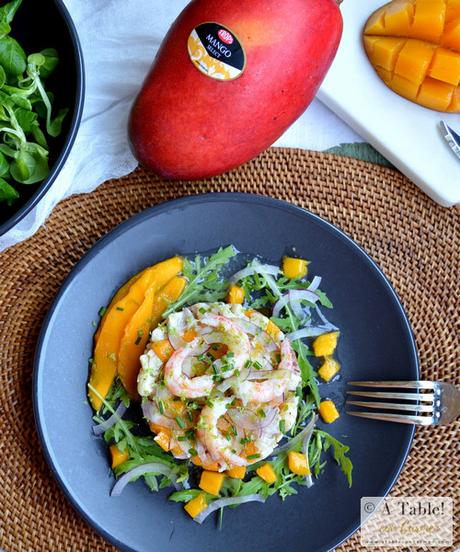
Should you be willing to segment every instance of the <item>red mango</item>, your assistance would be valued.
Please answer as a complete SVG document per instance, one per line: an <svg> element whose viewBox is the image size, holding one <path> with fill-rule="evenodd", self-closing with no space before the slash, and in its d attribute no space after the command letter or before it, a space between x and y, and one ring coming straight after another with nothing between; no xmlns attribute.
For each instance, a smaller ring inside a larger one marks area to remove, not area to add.
<svg viewBox="0 0 460 552"><path fill-rule="evenodd" d="M339 44L342 31L342 19L336 0L192 0L174 23L163 42L132 109L129 126L129 132L132 149L141 164L164 177L174 179L199 179L223 173L251 159L270 146L306 109L315 95L332 62Z"/></svg>

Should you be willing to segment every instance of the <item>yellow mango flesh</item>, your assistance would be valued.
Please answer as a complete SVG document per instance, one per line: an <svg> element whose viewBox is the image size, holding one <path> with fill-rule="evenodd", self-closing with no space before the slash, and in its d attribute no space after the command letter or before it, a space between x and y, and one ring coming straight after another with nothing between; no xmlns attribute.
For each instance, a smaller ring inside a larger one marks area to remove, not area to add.
<svg viewBox="0 0 460 552"><path fill-rule="evenodd" d="M305 476L311 473L308 465L306 455L298 452L292 451L288 451L288 464L290 471L298 475Z"/></svg>
<svg viewBox="0 0 460 552"><path fill-rule="evenodd" d="M283 262L282 268L283 274L286 278L293 279L302 278L306 276L308 271L308 261L304 259L289 257L284 257Z"/></svg>
<svg viewBox="0 0 460 552"><path fill-rule="evenodd" d="M102 327L106 319L108 312L122 299L126 296L132 284L141 276L144 271L142 271L131 278L120 288L117 291L111 301L100 321L99 325L95 334L94 339L96 341L98 340Z"/></svg>
<svg viewBox="0 0 460 552"><path fill-rule="evenodd" d="M151 328L151 316L155 294L154 287L147 290L144 300L131 319L125 328L120 344L118 355L118 363L117 368L119 377L130 397L137 398L137 377L140 367L140 361L139 359L145 348Z"/></svg>
<svg viewBox="0 0 460 552"><path fill-rule="evenodd" d="M122 452L119 450L116 444L112 444L109 448L112 460L111 465L112 469L114 469L129 459L129 453L127 449L126 449Z"/></svg>
<svg viewBox="0 0 460 552"><path fill-rule="evenodd" d="M244 289L239 286L235 285L231 285L229 290L227 299L227 303L232 304L243 304L245 297Z"/></svg>
<svg viewBox="0 0 460 552"><path fill-rule="evenodd" d="M208 507L204 493L199 493L201 494L188 502L184 507L185 511L193 518L197 516Z"/></svg>
<svg viewBox="0 0 460 552"><path fill-rule="evenodd" d="M322 400L319 407L319 412L321 417L325 423L332 423L341 416L339 414L334 402L331 400Z"/></svg>
<svg viewBox="0 0 460 552"><path fill-rule="evenodd" d="M126 327L120 343L117 368L119 377L128 393L132 397L137 398L137 378L140 368L140 356L144 351L151 330L160 322L162 314L170 304L179 298L186 284L183 278L176 276L167 283L158 292L154 286L148 289L143 302Z"/></svg>
<svg viewBox="0 0 460 552"><path fill-rule="evenodd" d="M234 466L226 471L225 473L230 477L236 479L244 479L244 478L246 474L246 467L244 466Z"/></svg>
<svg viewBox="0 0 460 552"><path fill-rule="evenodd" d="M130 287L128 293L107 311L96 340L89 383L102 397L106 396L117 374L119 348L126 327L143 302L148 289L152 288L154 294L182 270L182 258L174 257L151 267L143 271L140 276ZM100 409L103 401L89 388L88 396L93 407L96 411Z"/></svg>
<svg viewBox="0 0 460 552"><path fill-rule="evenodd" d="M206 470L202 472L200 480L199 487L203 490L213 495L218 496L219 494L225 478L225 474L212 471L206 471Z"/></svg>
<svg viewBox="0 0 460 552"><path fill-rule="evenodd" d="M363 40L366 53L375 70L389 88L400 95L427 108L448 112L460 112L457 90L460 85L460 0L394 0L380 8L370 16L365 26Z"/></svg>
<svg viewBox="0 0 460 552"><path fill-rule="evenodd" d="M275 471L269 463L266 463L256 469L256 472L259 477L265 481L270 484L276 482L277 478Z"/></svg>

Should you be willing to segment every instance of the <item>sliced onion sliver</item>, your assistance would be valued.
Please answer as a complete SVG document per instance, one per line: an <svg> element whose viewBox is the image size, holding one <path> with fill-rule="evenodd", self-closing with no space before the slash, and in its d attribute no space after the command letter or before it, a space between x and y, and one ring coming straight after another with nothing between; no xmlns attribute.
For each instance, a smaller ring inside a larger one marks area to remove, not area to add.
<svg viewBox="0 0 460 552"><path fill-rule="evenodd" d="M196 523L202 524L205 519L212 513L219 509L227 506L238 505L245 503L252 502L259 502L264 503L266 499L262 495L258 494L252 494L250 495L224 498L213 501L208 507L197 516L193 518Z"/></svg>
<svg viewBox="0 0 460 552"><path fill-rule="evenodd" d="M338 330L338 327L337 327L328 321L326 317L323 314L318 306L316 306L316 311L318 315L325 327L328 327L329 331L332 330Z"/></svg>
<svg viewBox="0 0 460 552"><path fill-rule="evenodd" d="M283 369L279 369L275 370L251 370L247 378L245 378L251 381L258 380L264 380L271 379L284 376L289 375L290 371Z"/></svg>
<svg viewBox="0 0 460 552"><path fill-rule="evenodd" d="M268 275L276 276L280 273L280 269L278 266L258 263L252 263L252 264L237 272L230 278L231 282L236 282L248 276L250 276L256 273Z"/></svg>
<svg viewBox="0 0 460 552"><path fill-rule="evenodd" d="M271 275L267 274L264 273L263 275L266 281L266 282L272 293L275 297L281 297L282 295L277 285L275 280Z"/></svg>
<svg viewBox="0 0 460 552"><path fill-rule="evenodd" d="M288 303L292 306L295 315L299 318L303 318L303 311L301 316L300 313L300 301L304 300L311 303L315 303L319 300L319 296L312 290L308 289L296 290L291 290L285 294L281 296L279 300L275 304L273 310L273 316L278 318L281 311ZM277 295L277 287L273 294Z"/></svg>
<svg viewBox="0 0 460 552"><path fill-rule="evenodd" d="M289 301L289 293L287 293L281 297L275 304L273 310L273 316L277 318L278 318L281 311L288 303Z"/></svg>
<svg viewBox="0 0 460 552"><path fill-rule="evenodd" d="M293 448L297 443L302 442L310 435L316 425L317 417L313 415L309 422L301 432L300 432L294 437L290 439L284 444L277 448L272 452L270 456L275 456L281 453L289 450Z"/></svg>
<svg viewBox="0 0 460 552"><path fill-rule="evenodd" d="M307 289L308 290L290 290L289 295L291 301L299 301L303 300L307 301L311 303L315 303L319 300L319 296L315 293L314 292Z"/></svg>
<svg viewBox="0 0 460 552"><path fill-rule="evenodd" d="M312 281L308 287L308 290L312 291L316 291L319 287L321 283L322 278L318 276L315 276Z"/></svg>
<svg viewBox="0 0 460 552"><path fill-rule="evenodd" d="M289 303L292 309L294 316L300 320L303 321L307 314L307 309L303 309L301 304L299 300L295 300L290 298L290 299Z"/></svg>
<svg viewBox="0 0 460 552"><path fill-rule="evenodd" d="M121 401L120 403L115 411L108 419L101 423L92 427L94 435L100 435L104 433L119 421L126 412L127 408Z"/></svg>
<svg viewBox="0 0 460 552"><path fill-rule="evenodd" d="M172 469L161 463L157 462L155 463L149 463L142 465L136 467L124 474L115 484L111 492L111 496L119 496L133 478L152 473L163 475L173 482L172 483L177 489L176 484L177 478Z"/></svg>
<svg viewBox="0 0 460 552"><path fill-rule="evenodd" d="M314 419L314 423L311 427L311 430L308 432L306 432L303 438L302 449L302 451L305 455L307 459L307 464L309 468L308 455L308 449L311 438L313 434L313 430L316 423L318 417L315 414ZM305 479L307 488L309 488L314 485L313 480L311 474L310 474L305 477Z"/></svg>
<svg viewBox="0 0 460 552"><path fill-rule="evenodd" d="M294 332L287 334L287 338L292 342L296 340L305 338L310 337L316 337L325 333L330 332L331 328L327 326L318 326L316 327L311 327L300 329Z"/></svg>
<svg viewBox="0 0 460 552"><path fill-rule="evenodd" d="M235 424L238 427L249 430L262 430L269 426L274 422L277 412L277 408L272 407L265 412L266 416L262 419L256 414L250 411L248 415L243 411L232 409L228 410L228 415Z"/></svg>

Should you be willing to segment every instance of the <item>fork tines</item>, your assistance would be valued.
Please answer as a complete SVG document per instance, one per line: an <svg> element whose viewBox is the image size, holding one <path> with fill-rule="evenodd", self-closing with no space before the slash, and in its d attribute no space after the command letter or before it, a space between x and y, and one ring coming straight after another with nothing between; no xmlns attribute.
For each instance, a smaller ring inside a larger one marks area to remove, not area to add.
<svg viewBox="0 0 460 552"><path fill-rule="evenodd" d="M347 399L346 404L361 407L370 410L360 411L346 411L351 415L364 418L413 424L430 425L434 423L436 402L434 383L427 381L383 381L379 382L371 381L348 382L349 385L378 389L403 389L410 390L409 392L391 391L377 391L359 390L347 391L348 395L380 400L363 401ZM371 410L383 410L376 413ZM393 412L382 412L385 410Z"/></svg>

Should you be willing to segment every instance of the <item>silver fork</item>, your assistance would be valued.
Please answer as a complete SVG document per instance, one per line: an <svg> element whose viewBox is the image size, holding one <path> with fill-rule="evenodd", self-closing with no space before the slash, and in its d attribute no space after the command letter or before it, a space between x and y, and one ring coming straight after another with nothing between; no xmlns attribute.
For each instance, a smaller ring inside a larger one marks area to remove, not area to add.
<svg viewBox="0 0 460 552"><path fill-rule="evenodd" d="M455 386L449 383L425 381L364 381L362 382L348 382L349 385L378 389L390 389L409 390L408 392L394 391L381 391L357 390L347 391L348 395L364 397L378 400L369 401L353 400L347 400L346 405L360 406L369 409L389 410L394 412L347 411L347 414L364 418L420 425L446 425L457 419L460 415L460 390Z"/></svg>

